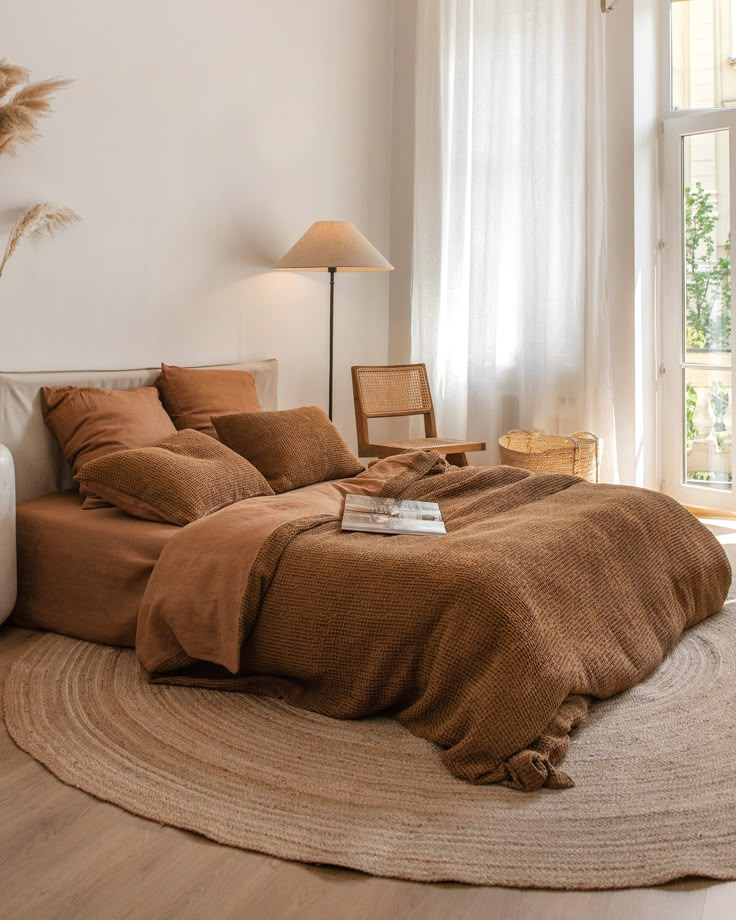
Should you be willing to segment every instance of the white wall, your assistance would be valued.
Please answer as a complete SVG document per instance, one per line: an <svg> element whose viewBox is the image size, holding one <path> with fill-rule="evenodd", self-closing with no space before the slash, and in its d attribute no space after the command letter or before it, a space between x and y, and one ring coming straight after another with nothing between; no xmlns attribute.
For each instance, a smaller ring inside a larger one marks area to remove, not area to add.
<svg viewBox="0 0 736 920"><path fill-rule="evenodd" d="M657 413L657 308L659 217L659 152L658 131L660 108L660 0L637 0L637 4L621 3L606 17L607 89L607 196L609 275L609 301L611 316L614 394L620 481L657 489L659 484Z"/></svg>
<svg viewBox="0 0 736 920"><path fill-rule="evenodd" d="M635 459L635 484L657 489L661 481L660 458L660 434L658 428L658 322L660 274L660 122L663 90L662 65L665 48L661 47L662 5L658 0L638 0L634 7L633 37L634 43L634 119L635 181L633 195L635 203L635 394L636 417L634 453Z"/></svg>
<svg viewBox="0 0 736 920"><path fill-rule="evenodd" d="M54 115L42 124L43 137L14 158L0 157L0 232L7 231L21 208L48 199L77 209L84 222L60 233L54 241L35 240L20 247L0 282L0 368L7 370L132 367L171 363L209 363L247 357L278 357L281 367L280 405L326 404L328 312L327 276L271 272L270 267L316 219L351 219L387 257L390 247L392 49L393 3L389 0L135 0L115 4L89 0L0 0L1 56L32 69L34 79L67 76L76 82L58 96ZM388 276L380 274L339 274L336 295L336 420L354 441L349 365L386 362L388 353Z"/></svg>
<svg viewBox="0 0 736 920"><path fill-rule="evenodd" d="M635 462L633 448L635 440L634 315L635 271L634 261L635 243L634 181L633 82L633 4L623 3L605 17L606 33L606 157L607 163L606 192L608 263L608 295L610 316L612 375L619 475L622 482L631 483L635 477Z"/></svg>

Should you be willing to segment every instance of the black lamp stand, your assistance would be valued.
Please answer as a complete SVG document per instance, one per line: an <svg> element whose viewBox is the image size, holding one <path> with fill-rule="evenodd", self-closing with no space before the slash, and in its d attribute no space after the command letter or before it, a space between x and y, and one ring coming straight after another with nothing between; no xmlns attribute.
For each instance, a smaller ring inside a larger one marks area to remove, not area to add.
<svg viewBox="0 0 736 920"><path fill-rule="evenodd" d="M329 419L332 420L333 414L333 357L334 335L334 290L336 267L329 267L328 270L330 274L330 313L329 336L329 409L328 411Z"/></svg>

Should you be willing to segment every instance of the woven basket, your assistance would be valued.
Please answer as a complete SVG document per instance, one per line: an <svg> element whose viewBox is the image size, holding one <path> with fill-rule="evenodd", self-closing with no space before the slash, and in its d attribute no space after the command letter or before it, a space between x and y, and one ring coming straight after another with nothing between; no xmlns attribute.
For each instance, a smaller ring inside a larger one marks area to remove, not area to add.
<svg viewBox="0 0 736 920"><path fill-rule="evenodd" d="M562 473L576 475L592 482L598 482L600 473L601 444L599 438L591 432L575 432L567 437L547 435L534 431L513 430L501 437L499 441L501 460L503 464L538 472Z"/></svg>

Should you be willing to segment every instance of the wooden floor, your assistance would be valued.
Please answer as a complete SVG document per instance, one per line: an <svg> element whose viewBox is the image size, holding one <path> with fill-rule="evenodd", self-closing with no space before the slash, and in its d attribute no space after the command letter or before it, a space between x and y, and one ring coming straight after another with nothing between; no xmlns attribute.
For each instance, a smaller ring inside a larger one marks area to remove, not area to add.
<svg viewBox="0 0 736 920"><path fill-rule="evenodd" d="M528 891L447 884L420 884L377 878L350 871L297 864L217 845L203 838L139 818L60 782L10 740L3 723L0 727L0 919L7 920L115 920L129 917L138 920L291 920L399 920L615 920L736 920L736 884L689 880L657 888L599 892ZM35 633L0 626L0 682L4 682L12 662ZM716 529L728 538L730 528Z"/></svg>

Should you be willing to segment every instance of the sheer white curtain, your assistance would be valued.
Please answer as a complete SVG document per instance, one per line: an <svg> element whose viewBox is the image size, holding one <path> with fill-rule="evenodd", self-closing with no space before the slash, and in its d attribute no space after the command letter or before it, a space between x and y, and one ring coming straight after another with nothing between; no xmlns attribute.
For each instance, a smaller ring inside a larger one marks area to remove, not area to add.
<svg viewBox="0 0 736 920"><path fill-rule="evenodd" d="M605 438L604 476L616 480L615 448L606 285L604 150L605 111L603 17L595 0L419 0L417 29L416 162L412 310L412 358L428 362L441 435L487 440L489 461L495 461L497 438L511 428L537 428L553 434L588 429Z"/></svg>

